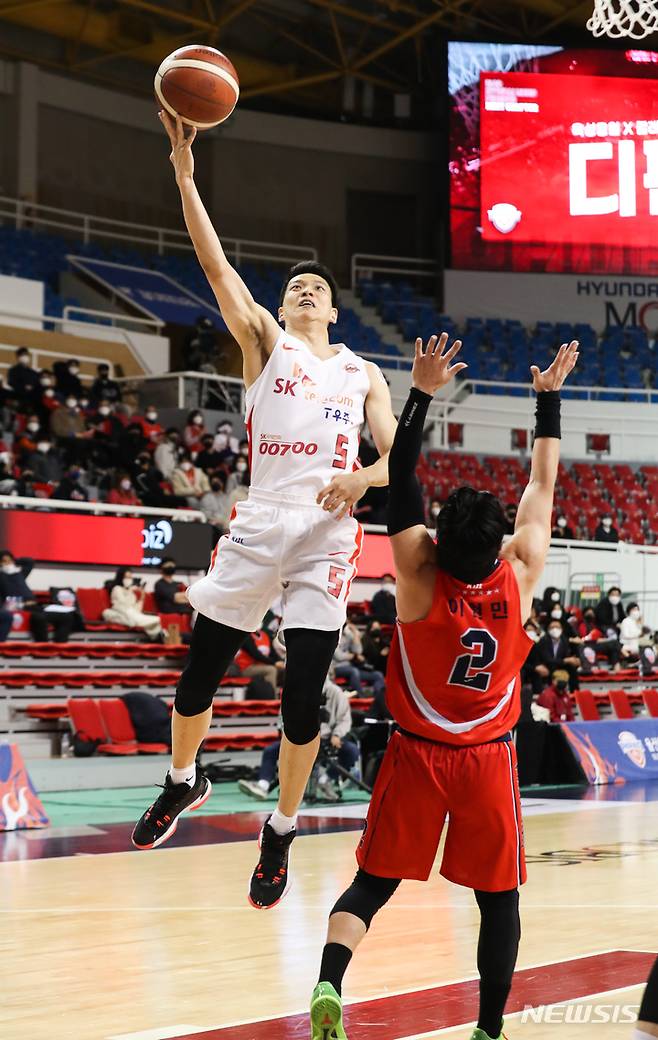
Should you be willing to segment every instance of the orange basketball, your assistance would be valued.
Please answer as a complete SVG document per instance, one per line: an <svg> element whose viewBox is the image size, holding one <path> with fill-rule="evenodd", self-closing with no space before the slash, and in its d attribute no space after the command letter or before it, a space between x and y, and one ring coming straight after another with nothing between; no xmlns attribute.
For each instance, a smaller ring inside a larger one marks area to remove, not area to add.
<svg viewBox="0 0 658 1040"><path fill-rule="evenodd" d="M164 59L157 71L154 84L156 96L163 108L173 116L179 115L184 123L200 130L212 128L227 119L233 111L239 96L239 81L237 73L231 61L217 49L208 46L190 45L178 49Z"/></svg>

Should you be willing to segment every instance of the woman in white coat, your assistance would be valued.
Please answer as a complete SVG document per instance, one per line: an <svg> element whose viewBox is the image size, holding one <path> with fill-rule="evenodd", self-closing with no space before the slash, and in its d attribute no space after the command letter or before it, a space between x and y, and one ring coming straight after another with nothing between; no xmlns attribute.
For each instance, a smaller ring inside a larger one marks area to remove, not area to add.
<svg viewBox="0 0 658 1040"><path fill-rule="evenodd" d="M163 634L160 618L156 615L144 613L143 609L145 593L143 587L135 585L134 576L129 568L121 567L117 571L111 590L111 607L103 610L103 618L107 623L124 625L131 628L142 629L154 641L161 639Z"/></svg>

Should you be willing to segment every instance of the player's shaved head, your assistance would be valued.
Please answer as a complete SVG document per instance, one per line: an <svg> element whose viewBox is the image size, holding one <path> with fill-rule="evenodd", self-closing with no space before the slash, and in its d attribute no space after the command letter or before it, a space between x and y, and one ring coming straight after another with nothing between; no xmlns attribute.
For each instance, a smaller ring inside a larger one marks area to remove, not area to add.
<svg viewBox="0 0 658 1040"><path fill-rule="evenodd" d="M478 491L467 485L452 492L443 506L437 520L437 556L439 567L461 580L472 583L482 581L492 570L501 548L506 528L506 518L500 502L496 497L488 492Z"/></svg>

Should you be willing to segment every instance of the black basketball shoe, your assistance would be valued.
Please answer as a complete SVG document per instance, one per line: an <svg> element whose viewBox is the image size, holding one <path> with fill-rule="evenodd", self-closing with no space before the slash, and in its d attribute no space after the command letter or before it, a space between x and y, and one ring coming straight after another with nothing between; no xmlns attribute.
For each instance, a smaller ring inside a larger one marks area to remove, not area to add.
<svg viewBox="0 0 658 1040"><path fill-rule="evenodd" d="M186 783L174 784L167 772L164 785L157 785L162 787L162 793L143 815L134 828L131 839L134 846L141 850L153 849L167 841L176 831L179 815L199 808L209 798L211 791L211 783L198 772L193 787Z"/></svg>
<svg viewBox="0 0 658 1040"><path fill-rule="evenodd" d="M291 883L288 871L290 847L296 833L294 829L286 835L279 836L267 821L259 835L260 858L251 879L248 898L251 905L258 909L270 909L277 905L289 890Z"/></svg>

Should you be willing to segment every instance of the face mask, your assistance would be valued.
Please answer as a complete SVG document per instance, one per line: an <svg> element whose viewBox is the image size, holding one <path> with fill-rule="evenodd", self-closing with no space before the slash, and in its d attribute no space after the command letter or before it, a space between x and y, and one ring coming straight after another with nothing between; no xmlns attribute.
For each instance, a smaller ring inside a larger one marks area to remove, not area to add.
<svg viewBox="0 0 658 1040"><path fill-rule="evenodd" d="M212 442L208 443L207 442L203 442L202 446L204 451L209 452L212 450Z"/></svg>
<svg viewBox="0 0 658 1040"><path fill-rule="evenodd" d="M69 369L70 374L75 375L77 375L79 371L79 367L76 365L70 365L68 371Z"/></svg>
<svg viewBox="0 0 658 1040"><path fill-rule="evenodd" d="M40 379L41 386L48 387L52 385L52 380L48 377L44 377Z"/></svg>
<svg viewBox="0 0 658 1040"><path fill-rule="evenodd" d="M609 602L613 605L617 605L620 603L621 597L615 594L609 596Z"/></svg>
<svg viewBox="0 0 658 1040"><path fill-rule="evenodd" d="M608 518L604 518L602 521L602 526L607 529L611 527L612 525L612 520Z"/></svg>
<svg viewBox="0 0 658 1040"><path fill-rule="evenodd" d="M221 483L217 482L213 482L211 485L211 489L216 493L220 493L222 491L222 487Z"/></svg>
<svg viewBox="0 0 658 1040"><path fill-rule="evenodd" d="M554 602L558 602L560 598L560 596L558 592L553 592L551 595L551 601Z"/></svg>
<svg viewBox="0 0 658 1040"><path fill-rule="evenodd" d="M439 513L440 515L441 507L436 505L431 507L431 515L434 517L438 517Z"/></svg>
<svg viewBox="0 0 658 1040"><path fill-rule="evenodd" d="M197 426L202 426L204 421L202 417L195 417L192 421L193 424Z"/></svg>
<svg viewBox="0 0 658 1040"><path fill-rule="evenodd" d="M560 517L557 521L557 525L562 528L565 528L567 525L567 519L563 517Z"/></svg>
<svg viewBox="0 0 658 1040"><path fill-rule="evenodd" d="M40 442L37 446L37 450L42 453L47 453L50 449L50 444L46 442Z"/></svg>
<svg viewBox="0 0 658 1040"><path fill-rule="evenodd" d="M583 618L586 622L591 624L595 623L595 616L593 615L587 615Z"/></svg>
<svg viewBox="0 0 658 1040"><path fill-rule="evenodd" d="M133 582L132 578L124 577L122 583L124 587L128 588L132 586Z"/></svg>
<svg viewBox="0 0 658 1040"><path fill-rule="evenodd" d="M146 417L149 422L155 422L157 419L157 413L153 411L150 411L146 413Z"/></svg>
<svg viewBox="0 0 658 1040"><path fill-rule="evenodd" d="M635 608L630 611L629 612L629 616L633 619L639 619L641 613L639 609Z"/></svg>
<svg viewBox="0 0 658 1040"><path fill-rule="evenodd" d="M175 567L168 567L163 569L163 573L167 576L172 576L175 572Z"/></svg>
<svg viewBox="0 0 658 1040"><path fill-rule="evenodd" d="M217 433L222 434L227 437L231 435L232 431L232 427L224 425L217 428Z"/></svg>
<svg viewBox="0 0 658 1040"><path fill-rule="evenodd" d="M29 356L22 356L18 358L18 363L24 366L30 365L29 364Z"/></svg>
<svg viewBox="0 0 658 1040"><path fill-rule="evenodd" d="M555 682L555 686L557 690L561 692L565 691L567 687L567 683L563 681Z"/></svg>
<svg viewBox="0 0 658 1040"><path fill-rule="evenodd" d="M247 465L244 463L238 463L236 466L236 472L240 473L244 473L247 469Z"/></svg>
<svg viewBox="0 0 658 1040"><path fill-rule="evenodd" d="M11 563L3 564L1 569L4 573L11 574L16 573L20 570L15 564Z"/></svg>
<svg viewBox="0 0 658 1040"><path fill-rule="evenodd" d="M556 627L549 629L549 634L552 639L557 640L562 636L562 629Z"/></svg>
<svg viewBox="0 0 658 1040"><path fill-rule="evenodd" d="M191 462L189 461L185 461L181 463L181 467L184 471L188 472L192 470L193 466Z"/></svg>
<svg viewBox="0 0 658 1040"><path fill-rule="evenodd" d="M53 388L52 387L48 387L44 392L44 396L48 398L52 398L55 396L55 392Z"/></svg>
<svg viewBox="0 0 658 1040"><path fill-rule="evenodd" d="M555 619L560 619L562 616L562 610L558 608L551 611L551 617Z"/></svg>
<svg viewBox="0 0 658 1040"><path fill-rule="evenodd" d="M69 478L74 481L78 481L80 477L81 474L79 470L71 470L69 473Z"/></svg>
<svg viewBox="0 0 658 1040"><path fill-rule="evenodd" d="M537 642L540 638L539 634L536 630L532 629L525 629L526 633L533 642Z"/></svg>
<svg viewBox="0 0 658 1040"><path fill-rule="evenodd" d="M76 399L67 399L66 404L67 408L71 409L72 410L77 410L77 403Z"/></svg>
<svg viewBox="0 0 658 1040"><path fill-rule="evenodd" d="M387 581L383 583L383 589L388 592L394 592L395 590L395 586L394 582L390 581Z"/></svg>
<svg viewBox="0 0 658 1040"><path fill-rule="evenodd" d="M126 479L120 481L120 487L125 490L129 490L131 487L131 481Z"/></svg>
<svg viewBox="0 0 658 1040"><path fill-rule="evenodd" d="M39 423L29 423L27 426L27 430L32 433L34 433L38 432L39 428L40 428Z"/></svg>
<svg viewBox="0 0 658 1040"><path fill-rule="evenodd" d="M99 414L103 416L106 416L110 414L110 408L106 406L102 407L101 406L98 410Z"/></svg>

